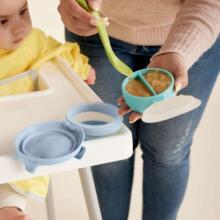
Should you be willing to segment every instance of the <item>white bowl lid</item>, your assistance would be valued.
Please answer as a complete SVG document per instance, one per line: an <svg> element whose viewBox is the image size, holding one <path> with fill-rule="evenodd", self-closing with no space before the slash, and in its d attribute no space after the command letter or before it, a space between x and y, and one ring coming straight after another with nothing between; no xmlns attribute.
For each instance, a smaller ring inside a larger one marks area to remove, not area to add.
<svg viewBox="0 0 220 220"><path fill-rule="evenodd" d="M175 96L155 103L153 104L144 111L142 116L142 120L147 123L153 123L163 121L175 117L193 110L199 107L201 103L202 102L198 99L192 96L184 95L178 95L180 96Z"/></svg>

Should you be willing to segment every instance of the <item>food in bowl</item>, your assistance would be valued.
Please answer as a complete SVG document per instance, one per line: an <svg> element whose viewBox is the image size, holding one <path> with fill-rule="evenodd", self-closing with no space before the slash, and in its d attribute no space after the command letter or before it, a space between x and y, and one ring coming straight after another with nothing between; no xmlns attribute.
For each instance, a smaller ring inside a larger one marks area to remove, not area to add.
<svg viewBox="0 0 220 220"><path fill-rule="evenodd" d="M152 71L142 75L151 86L156 93L158 94L166 90L171 84L171 80L169 76L159 71ZM135 96L141 96L146 97L151 96L153 95L139 78L135 78L129 80L125 88L126 88L127 92Z"/></svg>

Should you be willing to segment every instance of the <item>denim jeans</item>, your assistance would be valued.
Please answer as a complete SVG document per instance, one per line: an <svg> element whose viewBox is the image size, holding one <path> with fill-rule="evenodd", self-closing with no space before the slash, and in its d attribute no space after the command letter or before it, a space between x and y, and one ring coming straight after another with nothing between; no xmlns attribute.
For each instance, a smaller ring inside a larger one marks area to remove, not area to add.
<svg viewBox="0 0 220 220"><path fill-rule="evenodd" d="M202 105L197 109L193 111L166 121L150 124L144 123L140 120L133 124L129 124L127 115L124 118L124 123L131 129L133 136L133 147L136 148L139 142L143 153L142 156L144 164L143 169L143 220L175 220L185 192L189 173L189 158L193 135L198 125L216 79L220 70L220 37L213 47L206 52L193 66L189 71L189 85L179 93L193 95L202 101ZM103 220L126 220L128 216L134 166L134 154L131 158L117 162L94 166L92 169L103 218ZM121 95L121 86L124 76L118 73L111 65L106 56L98 36L96 35L89 37L80 37L66 31L66 39L69 41L75 41L79 43L82 53L86 54L90 59L91 65L96 69L97 77L96 84L91 88L106 102L117 104L117 100ZM129 65L134 70L138 70L146 67L152 55L159 50L159 46L136 46L114 39L110 39L113 49L119 58Z"/></svg>

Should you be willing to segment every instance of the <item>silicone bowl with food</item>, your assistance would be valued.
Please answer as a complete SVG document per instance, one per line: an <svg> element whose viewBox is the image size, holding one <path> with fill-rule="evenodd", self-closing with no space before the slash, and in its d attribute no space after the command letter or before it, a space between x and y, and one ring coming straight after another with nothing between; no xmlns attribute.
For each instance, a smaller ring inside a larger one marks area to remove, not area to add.
<svg viewBox="0 0 220 220"><path fill-rule="evenodd" d="M173 76L169 71L159 68L147 68L145 69L139 70L135 72L130 76L125 79L122 84L122 93L126 103L133 110L142 114L144 110L154 103L165 99L174 96L174 80Z"/></svg>

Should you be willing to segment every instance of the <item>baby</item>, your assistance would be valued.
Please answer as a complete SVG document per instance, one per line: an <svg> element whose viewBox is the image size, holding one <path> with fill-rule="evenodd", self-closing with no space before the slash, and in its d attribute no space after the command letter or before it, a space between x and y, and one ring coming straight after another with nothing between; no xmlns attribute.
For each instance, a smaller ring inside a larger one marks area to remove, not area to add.
<svg viewBox="0 0 220 220"><path fill-rule="evenodd" d="M40 65L49 60L58 56L59 56L66 60L78 75L89 84L93 84L95 81L95 71L88 63L88 58L80 53L79 46L75 43L68 43L62 44L51 37L47 37L42 31L32 28L31 19L29 13L27 0L0 0L0 96L10 95L28 92L34 90L34 83L32 80L31 76L26 76L18 80L16 76L25 71L31 69L37 69ZM49 181L49 177L37 177L31 179L4 184L0 185L0 219L8 220L15 219L30 219L23 212L25 201L24 194L32 194L32 195L45 198ZM8 82L5 85L4 82Z"/></svg>

